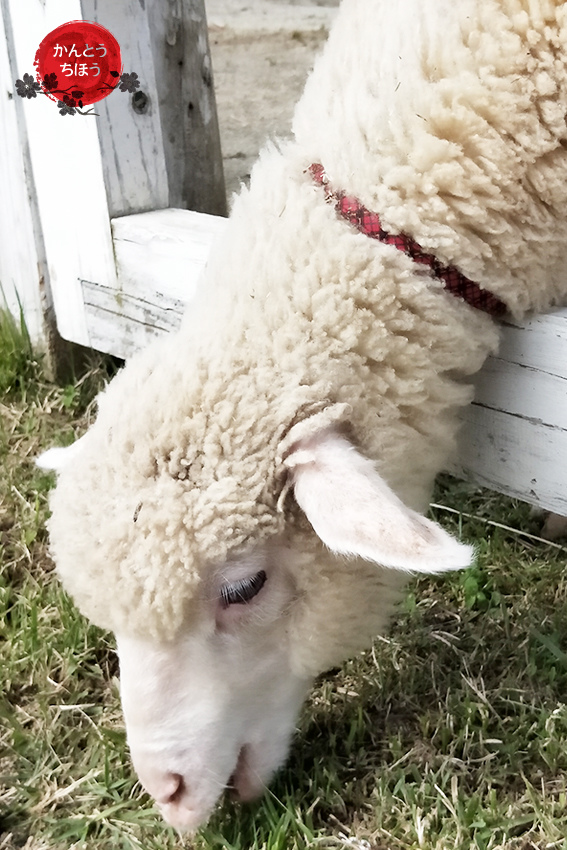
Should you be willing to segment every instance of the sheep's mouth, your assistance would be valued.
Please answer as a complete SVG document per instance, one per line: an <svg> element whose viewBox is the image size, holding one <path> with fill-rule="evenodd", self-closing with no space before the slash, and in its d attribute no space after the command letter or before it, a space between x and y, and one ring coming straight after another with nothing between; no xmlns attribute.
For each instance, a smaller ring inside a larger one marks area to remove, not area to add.
<svg viewBox="0 0 567 850"><path fill-rule="evenodd" d="M227 788L230 798L238 802L249 802L257 799L263 795L266 785L254 770L251 761L251 754L252 750L251 745L245 744L241 748L234 771L231 775L227 784Z"/></svg>

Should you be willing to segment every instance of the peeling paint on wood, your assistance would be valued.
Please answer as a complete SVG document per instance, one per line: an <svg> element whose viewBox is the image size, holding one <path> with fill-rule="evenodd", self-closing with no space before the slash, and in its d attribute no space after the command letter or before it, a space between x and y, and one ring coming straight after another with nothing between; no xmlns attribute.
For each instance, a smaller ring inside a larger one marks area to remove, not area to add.
<svg viewBox="0 0 567 850"><path fill-rule="evenodd" d="M459 444L459 460L453 471L486 487L523 500L563 515L567 515L567 429L558 423L554 428L538 422L536 418L525 418L512 415L502 410L493 410L484 406L474 404L464 413L464 427Z"/></svg>
<svg viewBox="0 0 567 850"><path fill-rule="evenodd" d="M129 0L80 0L84 19L99 21L110 29L120 43L125 72L137 72L141 87L135 95L116 93L97 104L97 119L110 217L171 207L186 208L226 215L226 203L220 143L208 42L204 0L179 0L172 2ZM185 93L191 90L193 100L199 104L198 115L192 115L190 125L184 113Z"/></svg>
<svg viewBox="0 0 567 850"><path fill-rule="evenodd" d="M212 244L221 237L227 219L185 210L169 209L118 218L112 222L116 263L118 276L116 286L103 286L93 281L81 280L84 303L84 312L89 342L93 348L126 359L161 333L170 332L179 326L184 310L194 296Z"/></svg>

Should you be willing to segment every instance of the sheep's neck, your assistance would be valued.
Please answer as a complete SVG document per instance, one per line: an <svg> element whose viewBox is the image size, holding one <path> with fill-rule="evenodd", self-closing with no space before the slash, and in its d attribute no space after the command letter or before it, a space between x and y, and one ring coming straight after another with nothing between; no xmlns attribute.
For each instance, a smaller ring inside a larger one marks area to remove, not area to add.
<svg viewBox="0 0 567 850"><path fill-rule="evenodd" d="M355 198L349 197L343 192L335 190L331 185L324 168L321 164L314 163L309 167L309 171L315 181L324 188L326 201L333 205L338 214L365 235L397 249L409 256L413 261L428 268L434 276L442 282L446 290L467 302L470 306L497 317L503 315L507 309L503 301L465 276L454 266L444 266L432 254L426 253L416 241L404 234L391 234L384 229L379 215L367 209Z"/></svg>

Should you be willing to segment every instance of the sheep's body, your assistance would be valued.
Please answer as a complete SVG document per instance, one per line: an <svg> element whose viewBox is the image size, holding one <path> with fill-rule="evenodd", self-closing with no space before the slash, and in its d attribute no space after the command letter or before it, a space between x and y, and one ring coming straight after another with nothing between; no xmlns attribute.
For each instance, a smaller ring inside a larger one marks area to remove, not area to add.
<svg viewBox="0 0 567 850"><path fill-rule="evenodd" d="M331 34L327 50L309 80L294 119L295 136L308 156L323 163L334 184L359 198L368 208L378 211L389 228L409 233L444 263L455 263L463 273L500 296L513 314L546 309L551 301L565 298L567 160L564 147L567 86L566 49L567 8L560 0L479 0L410 0L406 2L365 4L363 0L344 11Z"/></svg>
<svg viewBox="0 0 567 850"><path fill-rule="evenodd" d="M343 451L327 435L346 434L407 507L424 511L435 475L453 452L459 409L472 396L466 380L498 344L494 320L446 292L441 284L399 251L362 235L338 217L306 170L312 162L322 162L333 184L380 214L387 229L412 235L423 247L500 297L516 315L553 304L566 291L559 273L567 259L567 128L567 7L561 2L506 0L345 0L325 52L317 64L295 116L295 143L265 151L253 172L250 189L237 197L227 229L209 264L198 301L190 307L180 332L133 358L100 399L100 413L72 465L62 471L52 504L51 537L60 576L85 613L129 642L143 637L162 647L199 627L211 575L256 553L282 556L294 606L285 612L287 656L292 674L304 680L366 645L385 624L402 581L400 572L377 567L368 560L412 568L414 561L389 562L349 544L334 550L365 554L347 561L323 546L316 535L318 502L312 515L296 492L306 467L325 468L327 452Z"/></svg>

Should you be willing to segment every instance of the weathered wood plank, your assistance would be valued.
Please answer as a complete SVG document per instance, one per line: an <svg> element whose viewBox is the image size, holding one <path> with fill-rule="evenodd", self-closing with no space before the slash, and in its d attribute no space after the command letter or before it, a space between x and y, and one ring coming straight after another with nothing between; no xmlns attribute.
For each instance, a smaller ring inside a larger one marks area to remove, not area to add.
<svg viewBox="0 0 567 850"><path fill-rule="evenodd" d="M527 418L548 426L555 426L562 421L567 427L567 378L535 367L494 357L489 359L475 380L475 403L494 410L504 411L512 415ZM546 342L542 339L541 350L545 352ZM525 353L519 348L518 356L525 357ZM552 361L546 364L548 370L552 369ZM564 363L560 362L557 369L563 369ZM567 352L567 341L564 350Z"/></svg>
<svg viewBox="0 0 567 850"><path fill-rule="evenodd" d="M24 102L22 111L27 136L43 242L59 330L64 339L89 346L90 342L85 319L81 280L94 280L105 286L117 285L108 209L104 187L101 157L95 119L78 116L61 116L55 104L43 95ZM10 17L18 76L32 71L36 50L45 35L63 22L81 18L80 0L5 0L4 13Z"/></svg>
<svg viewBox="0 0 567 850"><path fill-rule="evenodd" d="M155 293L162 293L188 304L194 294L198 279L205 265L213 242L221 237L227 219L187 210L170 209L113 219L112 224L120 291L135 294L144 293L148 299Z"/></svg>
<svg viewBox="0 0 567 850"><path fill-rule="evenodd" d="M163 333L168 333L177 329L181 322L185 304L179 300L156 293L151 300L82 280L82 286L89 334L94 348L126 359Z"/></svg>
<svg viewBox="0 0 567 850"><path fill-rule="evenodd" d="M453 471L481 485L563 515L567 515L567 428L544 424L536 419L521 417L475 404L463 412L464 429L459 442L459 464Z"/></svg>
<svg viewBox="0 0 567 850"><path fill-rule="evenodd" d="M567 309L563 308L541 316L537 315L523 322L505 321L503 327L503 336L498 355L500 359L518 363L567 378Z"/></svg>
<svg viewBox="0 0 567 850"><path fill-rule="evenodd" d="M204 0L154 0L146 4L152 39L152 50L158 89L158 103L163 130L163 141L169 185L169 207L179 207L223 216L227 214L227 206L221 148Z"/></svg>
<svg viewBox="0 0 567 850"><path fill-rule="evenodd" d="M96 21L110 30L119 43L125 72L136 72L140 80L140 88L137 95L116 91L96 104L96 120L102 155L103 170L110 217L170 206L162 126L150 30L145 5L136 0L81 0L83 19ZM134 106L134 97L146 96L145 106L137 112Z"/></svg>
<svg viewBox="0 0 567 850"><path fill-rule="evenodd" d="M103 287L95 282L82 281L85 314L89 337L94 348L126 359L161 333L168 332L179 326L185 308L194 295L213 242L221 237L226 224L225 218L183 210L170 209L118 218L112 221L118 278L116 287Z"/></svg>
<svg viewBox="0 0 567 850"><path fill-rule="evenodd" d="M463 414L464 426L459 439L458 462L454 471L483 485L567 516L567 309L533 317L523 322L505 321L498 356L489 359L475 379L475 402Z"/></svg>
<svg viewBox="0 0 567 850"><path fill-rule="evenodd" d="M4 307L4 299L11 312L16 316L23 310L31 340L36 347L43 349L47 346L46 319L52 311L45 259L35 200L35 195L22 101L15 93L15 80L21 76L17 69L11 25L6 2L0 2L0 64L0 191L2 200L0 208L0 307Z"/></svg>
<svg viewBox="0 0 567 850"><path fill-rule="evenodd" d="M171 207L187 208L226 215L226 201L218 125L207 34L204 0L121 0L81 0L83 18L99 22L110 29L120 44L125 72L137 72L141 85L135 94L116 92L97 104L97 124L101 147L105 183L111 217Z"/></svg>
<svg viewBox="0 0 567 850"><path fill-rule="evenodd" d="M184 67L181 96L185 121L185 138L187 149L184 184L188 207L199 211L227 215L226 195L219 133L206 19L204 15L204 0L189 0L184 7L184 23L186 34Z"/></svg>

